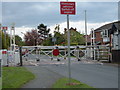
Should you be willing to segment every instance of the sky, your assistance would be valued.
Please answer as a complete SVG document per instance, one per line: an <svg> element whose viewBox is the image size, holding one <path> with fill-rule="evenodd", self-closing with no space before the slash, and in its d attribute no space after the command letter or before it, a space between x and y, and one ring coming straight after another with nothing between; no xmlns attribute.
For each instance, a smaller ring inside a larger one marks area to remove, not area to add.
<svg viewBox="0 0 120 90"><path fill-rule="evenodd" d="M51 29L51 32L52 34L56 25L56 24L60 24L60 32L63 33L65 27L66 29L67 25L66 20L66 15L61 15L60 12L60 2L12 2L8 2L7 0L1 3L0 2L0 6L2 9L0 8L0 12L2 12L0 16L0 21L1 21L3 26L7 26L10 27L12 23L15 23L15 33L23 38L24 35L20 32L26 33L24 32L29 31L32 29L37 28L38 25L42 23L46 25L47 25L47 27ZM108 23L113 22L118 20L118 2L76 2L76 15L70 15L70 19L69 17L70 23L70 27L77 28L78 31L82 33L86 32L85 31L85 9L87 12L87 26L88 34L90 34L91 28L95 28L94 29L98 28L103 25ZM8 32L9 34L9 29Z"/></svg>

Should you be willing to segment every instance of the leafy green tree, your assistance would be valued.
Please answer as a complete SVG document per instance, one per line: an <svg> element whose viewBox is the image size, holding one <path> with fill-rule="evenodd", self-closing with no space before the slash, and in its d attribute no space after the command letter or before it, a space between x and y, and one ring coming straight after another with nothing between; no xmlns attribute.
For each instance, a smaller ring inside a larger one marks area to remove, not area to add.
<svg viewBox="0 0 120 90"><path fill-rule="evenodd" d="M15 36L15 41L16 45L21 46L25 45L24 44L24 40L23 42L22 39L20 36L16 35Z"/></svg>
<svg viewBox="0 0 120 90"><path fill-rule="evenodd" d="M43 39L43 40L48 38L49 36L50 29L48 28L47 30L47 26L43 25L45 24L40 24L37 28L39 29L38 34L39 32L39 37L42 37Z"/></svg>
<svg viewBox="0 0 120 90"><path fill-rule="evenodd" d="M76 27L75 29L71 27L70 30L70 45L81 45L85 44L85 38L83 37L84 35L80 33L76 30ZM65 36L66 40L65 44L67 45L67 30L65 28L64 38Z"/></svg>
<svg viewBox="0 0 120 90"><path fill-rule="evenodd" d="M85 42L85 40L82 34L81 34L77 31L71 31L71 39L70 37L71 41L71 45L83 45Z"/></svg>
<svg viewBox="0 0 120 90"><path fill-rule="evenodd" d="M66 39L65 40L64 35L57 31L55 31L53 37L52 36L51 34L50 37L45 40L44 39L43 45L47 46L51 46L55 44L56 45L66 45L64 44ZM56 43L52 42L52 38L57 38L56 39L56 42L54 42Z"/></svg>
<svg viewBox="0 0 120 90"><path fill-rule="evenodd" d="M52 41L52 36L53 35L49 34L49 37L43 41L43 45L46 46L50 46L54 45Z"/></svg>
<svg viewBox="0 0 120 90"><path fill-rule="evenodd" d="M54 38L55 36L56 40L55 44L60 45L64 45L64 44L66 40L64 37L64 35L59 32L55 31L54 34Z"/></svg>
<svg viewBox="0 0 120 90"><path fill-rule="evenodd" d="M58 26L57 26L57 29L55 26L56 30L55 29L54 33L53 37L52 36L49 38L48 38L45 40L43 45L48 45L46 46L54 45L53 41L52 43L52 38L55 38L56 38L56 40L55 44L60 45L67 45L67 30L66 28L64 34L61 34L58 29L57 30ZM84 45L85 44L85 40L84 35L77 31L75 27L75 29L71 27L70 30L70 45Z"/></svg>
<svg viewBox="0 0 120 90"><path fill-rule="evenodd" d="M2 47L2 49L8 49L8 47L10 46L10 42L9 41L10 41L10 36L8 34L6 34L6 40L5 40L5 35L4 32L0 30L0 38L1 40L0 41L1 46L0 47ZM5 42L5 41L7 41Z"/></svg>
<svg viewBox="0 0 120 90"><path fill-rule="evenodd" d="M55 27L55 29L58 33L60 29L60 25L58 23Z"/></svg>

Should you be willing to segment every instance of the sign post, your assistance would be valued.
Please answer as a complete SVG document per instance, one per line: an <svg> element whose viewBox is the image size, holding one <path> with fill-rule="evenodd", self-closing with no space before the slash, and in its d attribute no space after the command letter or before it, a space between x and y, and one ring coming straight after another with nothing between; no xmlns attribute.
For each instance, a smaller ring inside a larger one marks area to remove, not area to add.
<svg viewBox="0 0 120 90"><path fill-rule="evenodd" d="M70 67L71 63L70 60L71 62L70 57L70 37L69 24L69 15L75 15L76 10L75 7L75 2L68 2L69 1L67 0L67 2L61 2L60 3L60 10L61 14L67 15L67 27L68 35L67 33L68 47L68 69L69 81L69 85L71 81L70 82L71 76L71 68Z"/></svg>
<svg viewBox="0 0 120 90"><path fill-rule="evenodd" d="M53 41L55 46L56 39L54 36L52 39L52 43Z"/></svg>

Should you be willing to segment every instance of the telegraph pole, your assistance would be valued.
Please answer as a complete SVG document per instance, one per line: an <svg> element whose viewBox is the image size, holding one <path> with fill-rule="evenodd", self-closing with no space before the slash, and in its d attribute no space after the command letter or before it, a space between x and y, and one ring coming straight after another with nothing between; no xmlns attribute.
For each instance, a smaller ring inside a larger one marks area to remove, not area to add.
<svg viewBox="0 0 120 90"><path fill-rule="evenodd" d="M86 13L87 11L85 9L85 32L86 36L85 34L86 46L86 56L85 54L87 60L87 20Z"/></svg>

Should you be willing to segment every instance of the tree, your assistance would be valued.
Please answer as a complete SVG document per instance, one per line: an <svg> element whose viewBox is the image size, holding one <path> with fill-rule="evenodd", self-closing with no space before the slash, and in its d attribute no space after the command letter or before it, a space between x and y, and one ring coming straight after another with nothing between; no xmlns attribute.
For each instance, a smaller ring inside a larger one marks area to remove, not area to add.
<svg viewBox="0 0 120 90"><path fill-rule="evenodd" d="M55 44L60 45L64 45L64 42L67 40L63 37L65 36L59 32L55 31L54 34L54 38L55 36L56 40Z"/></svg>
<svg viewBox="0 0 120 90"><path fill-rule="evenodd" d="M53 46L54 44L52 41L52 35L50 33L49 36L46 40L43 41L43 45L46 46Z"/></svg>
<svg viewBox="0 0 120 90"><path fill-rule="evenodd" d="M25 32L27 33L24 35L25 45L31 46L35 46L41 44L43 39L42 38L38 38L40 37L36 29L34 30L33 28L32 31Z"/></svg>
<svg viewBox="0 0 120 90"><path fill-rule="evenodd" d="M60 25L56 25L55 27L55 31L59 32L60 29Z"/></svg>
<svg viewBox="0 0 120 90"><path fill-rule="evenodd" d="M76 28L75 29L71 27L70 30L70 45L84 45L85 44L85 40L84 35L79 32L78 32ZM61 34L58 30L54 31L54 34L53 36L52 39L53 37L56 38L56 40L55 44L60 45L67 45L67 30L65 27L65 30L64 34ZM54 45L54 43L53 43L51 38L47 39L44 43L44 45ZM51 42L52 42L52 43L51 44Z"/></svg>
<svg viewBox="0 0 120 90"><path fill-rule="evenodd" d="M81 45L85 44L85 38L82 36L85 36L81 34L77 31L71 31L71 45Z"/></svg>
<svg viewBox="0 0 120 90"><path fill-rule="evenodd" d="M65 45L65 42L66 38L65 40L64 35L57 31L54 31L54 33L53 38L51 34L50 33L49 39L48 37L45 41L44 39L43 45L47 46L51 46L54 45L54 42L51 41L53 40L51 39L56 38L56 40L55 44L60 45Z"/></svg>
<svg viewBox="0 0 120 90"><path fill-rule="evenodd" d="M85 44L85 40L84 35L78 32L76 28L74 29L72 26L70 29L70 45L81 45ZM64 37L67 39L67 30L65 27ZM66 40L65 44L67 45L67 40Z"/></svg>
<svg viewBox="0 0 120 90"><path fill-rule="evenodd" d="M37 28L39 29L38 34L39 32L39 37L42 38L43 38L43 40L49 37L49 35L50 29L47 29L47 26L43 25L45 24L40 24Z"/></svg>
<svg viewBox="0 0 120 90"><path fill-rule="evenodd" d="M5 40L5 35L3 31L0 30L0 42L1 42L1 46L0 47L2 47L2 49L8 49L8 47L10 46L10 42L9 42L10 41L10 36L8 34L6 34L6 40ZM6 42L5 42L6 41Z"/></svg>
<svg viewBox="0 0 120 90"><path fill-rule="evenodd" d="M24 42L23 42L21 37L17 35L15 35L15 44L19 46L23 46L24 44Z"/></svg>

